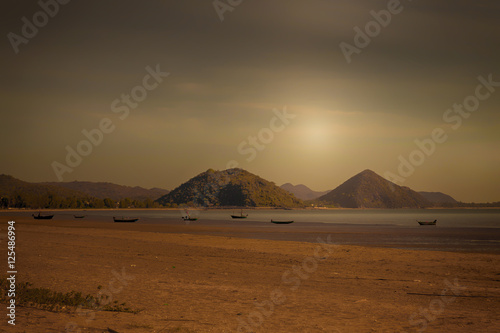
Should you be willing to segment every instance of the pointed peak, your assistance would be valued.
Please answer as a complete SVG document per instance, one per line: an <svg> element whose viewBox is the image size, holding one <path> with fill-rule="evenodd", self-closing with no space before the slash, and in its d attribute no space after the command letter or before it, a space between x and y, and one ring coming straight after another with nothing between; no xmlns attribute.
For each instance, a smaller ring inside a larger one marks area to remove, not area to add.
<svg viewBox="0 0 500 333"><path fill-rule="evenodd" d="M384 178L382 177L373 171L369 169L366 169L351 177L350 179L369 179Z"/></svg>
<svg viewBox="0 0 500 333"><path fill-rule="evenodd" d="M369 169L366 169L364 170L358 174L361 175L377 175L378 177L378 174L377 174L373 171Z"/></svg>
<svg viewBox="0 0 500 333"><path fill-rule="evenodd" d="M352 177L327 194L319 198L320 201L333 204L341 207L352 208L418 208L428 206L428 202L424 197L410 189L399 186L385 179L371 170L367 169Z"/></svg>

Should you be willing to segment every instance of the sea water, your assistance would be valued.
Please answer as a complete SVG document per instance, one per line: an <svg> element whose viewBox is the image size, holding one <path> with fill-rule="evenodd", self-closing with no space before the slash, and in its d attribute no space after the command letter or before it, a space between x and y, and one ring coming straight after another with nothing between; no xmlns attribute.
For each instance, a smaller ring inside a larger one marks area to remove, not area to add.
<svg viewBox="0 0 500 333"><path fill-rule="evenodd" d="M500 228L500 209L331 209L301 210L265 209L246 209L242 212L249 215L245 221L271 222L269 220L292 220L298 223L327 223L357 225L387 225L407 227L418 225L417 220L437 220L437 226L449 228L459 227L488 228ZM174 210L129 210L108 210L87 211L86 215L115 216L124 216L155 219L151 223L161 223L161 219L179 219L187 214L184 209ZM193 208L188 211L191 217L196 217L200 220L215 221L233 220L230 215L239 215L241 210L202 210Z"/></svg>

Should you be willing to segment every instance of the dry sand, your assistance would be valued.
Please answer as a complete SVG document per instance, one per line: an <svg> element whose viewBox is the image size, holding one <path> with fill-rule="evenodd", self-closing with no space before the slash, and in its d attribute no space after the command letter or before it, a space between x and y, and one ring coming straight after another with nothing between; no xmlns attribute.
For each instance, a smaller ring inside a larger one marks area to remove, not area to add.
<svg viewBox="0 0 500 333"><path fill-rule="evenodd" d="M17 279L62 292L77 291L98 296L98 286L114 300L125 302L139 313L110 312L97 310L56 312L18 306L15 327L8 325L6 315L0 322L0 330L10 332L298 332L496 332L500 332L500 275L498 254L486 254L404 250L368 247L328 245L328 233L321 236L323 243L312 243L247 239L232 237L156 232L154 226L146 226L140 231L140 224L105 224L77 221L37 221L16 216L17 252ZM0 267L6 272L6 243L2 237L3 248ZM2 216L1 235L6 235L8 216Z"/></svg>

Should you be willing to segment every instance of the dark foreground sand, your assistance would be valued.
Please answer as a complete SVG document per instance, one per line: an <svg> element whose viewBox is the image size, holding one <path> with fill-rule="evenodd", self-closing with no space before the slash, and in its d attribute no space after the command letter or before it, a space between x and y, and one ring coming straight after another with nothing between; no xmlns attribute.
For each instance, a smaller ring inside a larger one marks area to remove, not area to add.
<svg viewBox="0 0 500 333"><path fill-rule="evenodd" d="M8 325L4 307L0 330L10 332L172 332L415 332L500 332L500 255L488 253L463 253L439 251L420 251L327 244L338 236L333 233L320 233L318 243L248 239L224 235L219 229L215 230L220 236L189 234L196 225L186 226L186 233L172 225L172 233L159 226L139 224L102 224L90 221L34 221L27 217L15 216L17 240L17 280L63 292L74 290L97 296L100 291L140 312L136 314L94 310L54 312L31 308L17 308L16 327ZM0 232L3 248L0 267L6 272L6 249L5 238L8 216L1 216Z"/></svg>

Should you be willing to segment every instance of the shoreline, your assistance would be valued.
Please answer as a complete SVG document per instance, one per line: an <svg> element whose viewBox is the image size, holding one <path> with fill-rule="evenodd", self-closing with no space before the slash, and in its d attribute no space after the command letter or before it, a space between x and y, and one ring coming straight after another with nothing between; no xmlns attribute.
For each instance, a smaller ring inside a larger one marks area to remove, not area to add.
<svg viewBox="0 0 500 333"><path fill-rule="evenodd" d="M81 313L75 310L55 312L18 306L16 314L17 323L12 332L63 330L69 322L88 332L94 333L112 330L119 332L242 332L332 332L337 333L364 332L414 332L426 326L426 332L441 332L500 331L500 293L497 268L500 258L499 254L421 251L336 244L335 237L346 233L325 232L311 234L312 242L240 238L228 233L218 234L215 224L189 225L173 221L167 225L102 222L106 219L84 222L68 219L41 222L25 217L16 220L16 241L18 281L61 292L75 291L96 296L102 291L118 302L124 302L138 313L108 312L97 309ZM283 228L271 226L266 230L277 235L286 234ZM0 232L5 235L7 223L1 223ZM432 316L423 315L421 309L430 309ZM446 298L439 297L445 288L449 291ZM205 232L216 232L211 235L200 233L200 229ZM256 229L255 225L249 225L247 230Z"/></svg>
<svg viewBox="0 0 500 333"><path fill-rule="evenodd" d="M318 237L330 234L335 243L339 245L365 246L372 248L385 248L408 249L423 251L434 251L472 253L489 253L500 254L500 228L476 227L405 226L388 224L365 224L310 222L296 222L290 225L277 225L267 222L247 220L202 220L187 223L179 218L165 218L141 217L139 221L134 223L114 223L111 216L99 215L88 216L84 219L75 219L71 216L57 216L52 220L36 220L27 215L18 216L14 215L0 214L0 217L6 221L11 219L28 226L35 226L94 229L108 232L114 230L127 230L137 232L149 232L165 234L182 234L229 237L244 239L282 241L313 242Z"/></svg>

